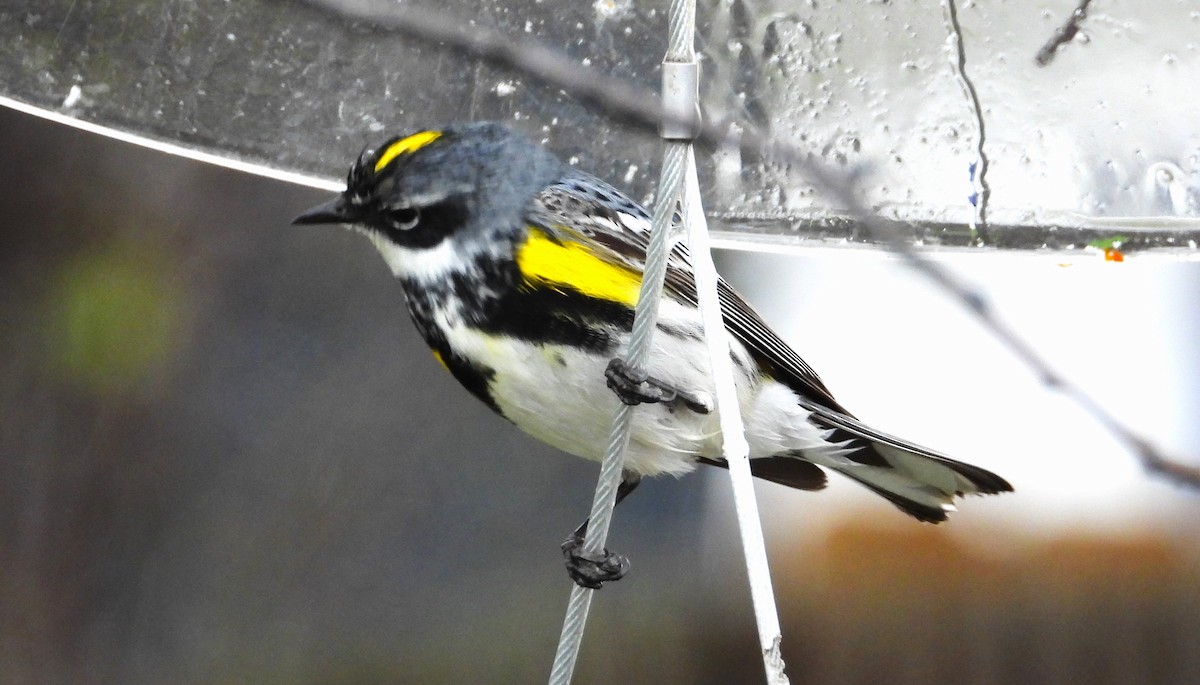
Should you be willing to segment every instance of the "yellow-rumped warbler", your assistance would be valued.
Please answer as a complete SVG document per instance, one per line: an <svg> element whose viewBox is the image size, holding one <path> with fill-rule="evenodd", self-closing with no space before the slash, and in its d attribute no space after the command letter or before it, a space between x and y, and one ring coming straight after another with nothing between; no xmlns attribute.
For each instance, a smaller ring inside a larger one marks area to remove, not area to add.
<svg viewBox="0 0 1200 685"><path fill-rule="evenodd" d="M617 401L650 404L634 413L619 498L629 494L644 475L687 473L698 464L724 466L691 267L684 248L672 249L647 374L637 379L618 358L629 339L651 224L645 209L606 183L566 165L546 150L497 123L479 123L418 132L363 152L350 170L345 192L295 219L296 224L345 224L369 237L403 286L412 319L437 358L469 392L527 433L566 452L594 460L603 458ZM731 340L738 393L755 476L800 489L819 490L827 483L822 466L859 482L921 521L944 521L956 495L999 493L1013 489L1002 477L867 427L841 406L815 373L730 286L721 281L720 300ZM586 522L562 545L569 573L576 582L591 588L623 576L628 560L606 551L602 558L586 559L579 551Z"/></svg>

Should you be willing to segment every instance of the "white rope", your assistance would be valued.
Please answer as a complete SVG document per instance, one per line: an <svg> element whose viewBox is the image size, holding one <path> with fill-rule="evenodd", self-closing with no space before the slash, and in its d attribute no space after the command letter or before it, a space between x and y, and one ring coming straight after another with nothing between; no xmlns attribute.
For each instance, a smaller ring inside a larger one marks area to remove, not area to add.
<svg viewBox="0 0 1200 685"><path fill-rule="evenodd" d="M682 215L693 263L699 308L702 317L715 387L716 405L722 436L722 451L728 465L732 484L737 519L741 537L768 685L787 685L780 645L782 639L749 462L749 449L745 436L735 384L728 335L722 318L717 290L718 276L712 260L691 142L683 142L685 185L681 195ZM697 108L698 67L694 48L695 0L673 0L671 7L669 49L665 62L684 63L691 71L690 93L673 93L682 99L687 95L691 101L664 101L664 108L677 116L685 116Z"/></svg>
<svg viewBox="0 0 1200 685"><path fill-rule="evenodd" d="M722 318L717 287L719 277L712 259L693 152L689 144L686 165L686 185L682 200L683 214L693 266L698 299L716 392L716 404L722 437L722 449L731 478L737 519L741 537L768 685L786 685L788 681L780 648L782 638L749 461L749 447L746 440L735 384L729 337Z"/></svg>

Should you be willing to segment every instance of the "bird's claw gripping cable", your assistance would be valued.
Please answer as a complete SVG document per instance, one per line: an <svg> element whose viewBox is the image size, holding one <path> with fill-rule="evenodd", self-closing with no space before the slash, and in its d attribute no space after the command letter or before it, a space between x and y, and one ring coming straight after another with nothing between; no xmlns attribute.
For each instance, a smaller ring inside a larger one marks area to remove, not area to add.
<svg viewBox="0 0 1200 685"><path fill-rule="evenodd" d="M580 534L572 533L561 545L568 574L575 583L585 588L600 589L604 582L619 580L627 574L630 568L628 557L605 550L599 555L587 555L581 551L584 541Z"/></svg>
<svg viewBox="0 0 1200 685"><path fill-rule="evenodd" d="M682 403L694 412L705 414L710 413L711 407L708 403L694 396L679 390L664 382L650 376L644 371L637 371L621 358L613 358L609 363L605 372L608 387L613 391L624 404L632 406L643 403Z"/></svg>

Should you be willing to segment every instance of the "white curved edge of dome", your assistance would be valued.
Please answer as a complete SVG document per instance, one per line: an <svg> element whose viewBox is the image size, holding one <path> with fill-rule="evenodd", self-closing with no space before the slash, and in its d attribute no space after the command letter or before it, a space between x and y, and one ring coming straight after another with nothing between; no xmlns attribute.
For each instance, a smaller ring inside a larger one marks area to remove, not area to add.
<svg viewBox="0 0 1200 685"><path fill-rule="evenodd" d="M322 190L338 192L344 190L344 184L333 180L279 169L199 150L175 143L170 143L88 121L64 113L43 108L0 95L0 106L91 133L165 153L262 177Z"/></svg>

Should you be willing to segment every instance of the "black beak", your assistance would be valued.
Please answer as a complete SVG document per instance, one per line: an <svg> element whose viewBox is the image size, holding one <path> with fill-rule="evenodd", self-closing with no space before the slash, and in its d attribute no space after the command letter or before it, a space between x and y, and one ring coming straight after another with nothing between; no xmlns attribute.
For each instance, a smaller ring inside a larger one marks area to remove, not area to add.
<svg viewBox="0 0 1200 685"><path fill-rule="evenodd" d="M343 196L339 195L335 199L312 208L293 219L292 225L321 224L332 224L353 223L357 218L356 213L352 211L345 201Z"/></svg>

